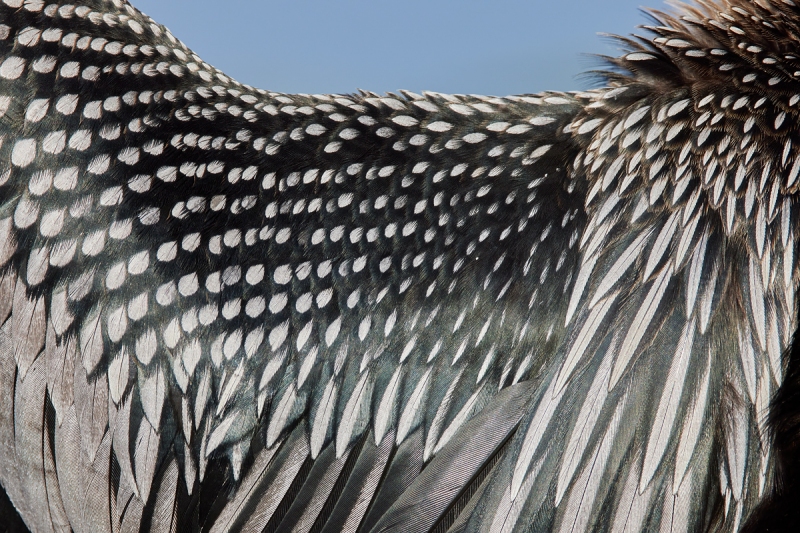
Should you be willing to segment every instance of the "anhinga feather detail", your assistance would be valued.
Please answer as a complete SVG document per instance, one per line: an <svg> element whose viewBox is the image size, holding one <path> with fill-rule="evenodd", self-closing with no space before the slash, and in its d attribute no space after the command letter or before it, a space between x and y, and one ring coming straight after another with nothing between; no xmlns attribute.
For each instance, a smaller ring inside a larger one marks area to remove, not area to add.
<svg viewBox="0 0 800 533"><path fill-rule="evenodd" d="M598 73L601 87L588 91L498 97L428 93L325 95L285 94L244 86L204 62L170 33L123 0L86 0L82 5L6 0L0 1L0 485L28 528L38 531L453 531L754 531L792 497L798 357L788 354L797 325L798 121L800 8L785 0L706 0L654 15L649 38L619 39L625 50Z"/></svg>

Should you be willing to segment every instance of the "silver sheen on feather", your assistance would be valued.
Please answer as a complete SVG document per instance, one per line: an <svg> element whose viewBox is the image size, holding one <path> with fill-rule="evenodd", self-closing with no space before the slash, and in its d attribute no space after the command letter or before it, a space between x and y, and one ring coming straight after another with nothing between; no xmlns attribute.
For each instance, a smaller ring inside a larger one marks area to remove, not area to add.
<svg viewBox="0 0 800 533"><path fill-rule="evenodd" d="M798 197L800 170L800 7L790 0L702 0L657 14L646 36L620 40L626 51L599 71L600 87L591 91L499 97L431 94L284 95L239 84L203 61L165 29L123 0L87 0L81 5L28 0L1 0L0 5L0 484L31 531L612 531L738 531L781 495L779 457L769 423L770 403L785 379L796 318Z"/></svg>

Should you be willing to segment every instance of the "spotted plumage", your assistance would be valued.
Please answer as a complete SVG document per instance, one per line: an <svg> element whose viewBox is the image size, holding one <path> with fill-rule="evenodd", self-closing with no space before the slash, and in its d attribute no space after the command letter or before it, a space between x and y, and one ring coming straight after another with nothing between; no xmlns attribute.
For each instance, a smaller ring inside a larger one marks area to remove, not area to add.
<svg viewBox="0 0 800 533"><path fill-rule="evenodd" d="M231 531L738 531L764 502L777 502L785 453L775 449L768 419L770 402L787 374L786 352L796 326L796 260L800 143L797 137L800 10L789 0L702 2L656 18L650 39L628 40L624 56L610 60L603 88L584 92L495 97L434 94L289 95L243 86L207 64L166 30L122 0L87 1L84 5L2 0L0 24L0 482L29 529L37 531Z"/></svg>

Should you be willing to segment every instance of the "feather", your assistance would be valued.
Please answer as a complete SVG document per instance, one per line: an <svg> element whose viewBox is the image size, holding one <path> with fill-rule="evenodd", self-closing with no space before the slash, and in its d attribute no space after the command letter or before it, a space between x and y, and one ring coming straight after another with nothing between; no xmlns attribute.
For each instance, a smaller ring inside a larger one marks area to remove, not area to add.
<svg viewBox="0 0 800 533"><path fill-rule="evenodd" d="M741 501L745 484L748 443L748 417L743 405L737 401L731 408L729 424L725 431L726 441L726 455L730 478L730 482L734 497L737 502Z"/></svg>
<svg viewBox="0 0 800 533"><path fill-rule="evenodd" d="M699 242L692 256L689 271L689 275L686 284L686 312L687 316L693 315L696 300L702 279L704 261L706 257L706 253L709 237L708 229L704 230Z"/></svg>
<svg viewBox="0 0 800 533"><path fill-rule="evenodd" d="M766 352L767 348L766 341L766 315L764 303L765 298L763 285L760 271L754 258L750 257L749 274L748 278L749 284L749 298L751 311L752 313L751 318L761 350Z"/></svg>
<svg viewBox="0 0 800 533"><path fill-rule="evenodd" d="M338 430L336 440L336 447L337 457L341 457L346 449L354 439L359 436L368 423L369 419L369 405L372 392L372 383L370 377L370 373L368 371L363 374L353 390L349 400L345 406L338 424Z"/></svg>
<svg viewBox="0 0 800 533"><path fill-rule="evenodd" d="M109 364L108 372L109 392L111 398L115 404L119 404L127 386L129 378L130 362L127 347L122 346Z"/></svg>
<svg viewBox="0 0 800 533"><path fill-rule="evenodd" d="M515 430L527 407L534 388L530 383L521 383L502 390L480 413L466 423L446 447L434 457L422 472L371 530L387 533L391 531L428 532L454 501L469 484Z"/></svg>
<svg viewBox="0 0 800 533"><path fill-rule="evenodd" d="M659 307L673 274L673 267L669 264L661 272L653 283L649 292L643 301L636 315L633 320L623 341L613 369L609 384L609 390L614 388L623 374L627 370L629 363L633 360L637 350Z"/></svg>
<svg viewBox="0 0 800 533"><path fill-rule="evenodd" d="M233 496L210 528L210 533L218 533L236 530L241 531L261 531L267 524L283 499L308 456L307 438L302 425L298 425L281 443L271 449L264 449L256 457L250 471L244 478Z"/></svg>
<svg viewBox="0 0 800 533"><path fill-rule="evenodd" d="M19 373L14 390L14 444L21 487L25 498L16 502L23 515L34 521L28 525L38 531L54 531L49 511L48 496L44 468L44 446L42 437L45 433L44 418L46 379L46 363L44 358L38 358L30 367L23 381ZM36 508L45 512L33 512Z"/></svg>
<svg viewBox="0 0 800 533"><path fill-rule="evenodd" d="M461 380L464 368L462 368L451 381L451 383L444 395L430 425L426 439L423 458L426 463L432 454L441 435L442 428L451 405L453 401L453 396ZM482 390L482 385L479 390Z"/></svg>
<svg viewBox="0 0 800 533"><path fill-rule="evenodd" d="M150 491L157 464L160 442L160 438L157 431L152 426L145 416L140 423L134 447L134 460L136 483L142 502L148 502Z"/></svg>
<svg viewBox="0 0 800 533"><path fill-rule="evenodd" d="M641 456L632 457L630 468L621 495L618 499L618 503L611 528L611 533L634 533L642 531L649 509L653 484L649 484L643 493L638 491L641 474Z"/></svg>
<svg viewBox="0 0 800 533"><path fill-rule="evenodd" d="M427 394L428 388L433 367L429 367L428 369L419 380L407 402L405 407L400 416L397 428L397 445L401 444L407 435L419 424L422 411L421 407Z"/></svg>
<svg viewBox="0 0 800 533"><path fill-rule="evenodd" d="M605 402L608 395L608 383L611 367L612 357L604 357L598 369L578 415L563 455L562 464L560 469L556 488L555 505L559 505L586 451ZM609 350L612 354L614 349Z"/></svg>
<svg viewBox="0 0 800 533"><path fill-rule="evenodd" d="M402 374L403 366L399 366L388 383L384 390L383 396L374 417L374 429L375 443L377 446L381 442L393 423L396 409L395 407L400 385L400 381Z"/></svg>
<svg viewBox="0 0 800 533"><path fill-rule="evenodd" d="M349 457L350 450L340 457L336 457L335 446L328 446L322 453L318 454L304 484L295 498L286 514L281 521L280 526L281 530L302 533L309 533L320 517L324 507L330 498L336 496L334 489L341 473Z"/></svg>
<svg viewBox="0 0 800 533"><path fill-rule="evenodd" d="M14 229L11 217L0 219L0 267L4 267L9 260L16 251L17 246Z"/></svg>
<svg viewBox="0 0 800 533"><path fill-rule="evenodd" d="M675 459L675 469L673 481L673 487L677 488L682 486L683 479L689 466L706 419L707 404L711 373L711 360L710 353L703 376L699 382L698 392L693 396L691 405L686 413L690 416L685 417L683 428L681 432Z"/></svg>
<svg viewBox="0 0 800 533"><path fill-rule="evenodd" d="M78 492L84 492L82 508L83 522L86 526L88 531L95 531L100 532L111 531L111 518L110 500L111 488L109 483L111 462L110 458L111 444L112 437L110 432L106 432L97 451L94 461L84 463L83 471L85 476Z"/></svg>
<svg viewBox="0 0 800 533"><path fill-rule="evenodd" d="M148 419L152 428L159 428L166 395L166 384L163 370L161 365L157 365L153 368L148 370L141 370L137 373L139 384L140 398L143 410L145 415Z"/></svg>
<svg viewBox="0 0 800 533"><path fill-rule="evenodd" d="M757 361L756 354L751 341L752 336L746 324L746 328L743 332L741 327L737 328L739 352L746 388L751 402L755 403L757 378L756 369Z"/></svg>
<svg viewBox="0 0 800 533"><path fill-rule="evenodd" d="M5 323L12 311L14 300L14 293L17 280L16 274L12 271L9 271L0 276L0 326Z"/></svg>
<svg viewBox="0 0 800 533"><path fill-rule="evenodd" d="M22 379L24 379L27 370L42 350L44 346L46 334L46 326L45 303L44 298L29 299L26 293L27 289L22 280L18 280L15 288L13 308L11 319L11 328L9 334L11 338L16 339L14 356Z"/></svg>
<svg viewBox="0 0 800 533"><path fill-rule="evenodd" d="M437 454L453 437L467 420L473 415L479 400L484 391L483 383L467 400L445 429L436 443L436 445L432 452L433 455Z"/></svg>
<svg viewBox="0 0 800 533"><path fill-rule="evenodd" d="M131 406L132 398L130 395L120 403L115 421L112 442L115 457L120 467L120 485L126 485L134 496L139 497L139 491L133 469L133 464L130 451L130 443Z"/></svg>
<svg viewBox="0 0 800 533"><path fill-rule="evenodd" d="M88 459L91 464L95 459L95 454L108 427L108 382L105 374L101 374L93 378L87 378L83 366L77 365L74 369L74 399L78 417L78 421L80 429L82 450L88 454Z"/></svg>
<svg viewBox="0 0 800 533"><path fill-rule="evenodd" d="M677 349L674 354L654 420L654 425L648 441L644 458L640 488L640 493L649 484L661 464L662 459L670 442L683 393L684 386L692 353L695 331L695 320L691 319L687 322L681 335Z"/></svg>
<svg viewBox="0 0 800 533"><path fill-rule="evenodd" d="M375 439L366 438L362 447L332 510L320 533L356 533L362 521L366 522L365 515L372 501L374 509L385 509L381 500L382 493L376 498L375 494L381 482L385 482L383 489L388 487L395 488L398 484L404 488L410 483L409 478L419 474L422 467L421 461L422 449L422 435L418 431L413 433L397 448L393 458L390 454L393 450L392 432L377 446L372 443ZM393 471L392 466L399 466L400 472ZM391 458L393 462L387 470L387 463ZM404 463L397 465L393 464L400 461Z"/></svg>
<svg viewBox="0 0 800 533"><path fill-rule="evenodd" d="M103 354L103 341L101 315L101 309L96 309L89 313L89 317L85 321L80 332L80 350L84 369L87 375L92 373L100 361Z"/></svg>
<svg viewBox="0 0 800 533"><path fill-rule="evenodd" d="M312 459L316 459L323 447L329 435L329 429L334 409L336 403L338 390L334 379L332 376L325 388L313 419L310 437L310 451Z"/></svg>
<svg viewBox="0 0 800 533"><path fill-rule="evenodd" d="M66 412L74 402L74 363L77 353L75 337L71 335L61 339L60 345L56 340L56 333L52 327L47 329L46 341L46 351L48 363L47 368L48 378L48 391L56 413L56 423L60 425Z"/></svg>
<svg viewBox="0 0 800 533"><path fill-rule="evenodd" d="M68 307L66 290L60 290L53 293L51 298L50 307L50 323L58 336L62 336L74 321L74 317Z"/></svg>
<svg viewBox="0 0 800 533"><path fill-rule="evenodd" d="M267 432L267 447L271 447L275 444L289 422L291 418L293 410L298 398L296 392L295 384L291 383L284 393L275 410L271 417Z"/></svg>
<svg viewBox="0 0 800 533"><path fill-rule="evenodd" d="M642 231L622 253L608 271L598 286L588 308L593 309L595 306L609 291L618 286L619 281L622 277L641 254L652 231Z"/></svg>
<svg viewBox="0 0 800 533"><path fill-rule="evenodd" d="M179 475L178 465L176 460L172 459L168 464L160 482L159 488L154 499L155 504L151 524L150 531L160 533L175 533L178 528L178 506L177 498Z"/></svg>
<svg viewBox="0 0 800 533"><path fill-rule="evenodd" d="M511 499L516 499L531 463L549 424L558 406L563 398L563 390L557 391L557 380L551 380L549 385L536 408L527 429L513 472L511 484Z"/></svg>
<svg viewBox="0 0 800 533"><path fill-rule="evenodd" d="M589 344L596 340L596 334L613 305L619 293L615 292L608 296L592 309L585 321L580 331L573 342L556 379L556 390L562 391L572 375L580 360L586 358Z"/></svg>
<svg viewBox="0 0 800 533"><path fill-rule="evenodd" d="M568 499L562 520L560 531L565 532L579 532L586 531L592 515L598 512L603 501L596 501L600 485L605 473L606 464L615 442L616 433L622 417L621 414L626 402L621 399L612 417L608 427L591 460L588 461L583 471L576 480Z"/></svg>
<svg viewBox="0 0 800 533"><path fill-rule="evenodd" d="M76 531L89 531L85 521L83 510L84 504L83 492L80 488L85 486L83 470L83 461L80 448L80 432L75 407L71 407L65 415L61 425L56 425L55 442L56 470L58 477L62 500L72 529Z"/></svg>
<svg viewBox="0 0 800 533"><path fill-rule="evenodd" d="M666 253L669 246L672 241L678 226L678 211L674 211L672 215L668 218L654 242L648 259L642 274L642 279L647 280L655 270Z"/></svg>

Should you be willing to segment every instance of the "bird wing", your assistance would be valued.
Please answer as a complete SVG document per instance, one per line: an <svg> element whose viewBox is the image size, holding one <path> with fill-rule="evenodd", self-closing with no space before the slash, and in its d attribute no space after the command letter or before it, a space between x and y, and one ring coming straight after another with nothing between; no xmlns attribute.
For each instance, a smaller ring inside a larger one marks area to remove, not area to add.
<svg viewBox="0 0 800 533"><path fill-rule="evenodd" d="M504 98L439 95L282 95L242 86L206 64L167 31L128 5L18 7L2 5L1 116L3 175L0 179L0 251L3 337L13 348L3 352L4 438L3 486L33 529L101 530L189 521L216 530L283 524L357 524L377 521L432 460L448 450L477 449L468 468L452 451L441 467L452 470L448 497L454 501L513 431L531 394L523 383L552 357L564 334L563 313L583 211L579 200L583 183L570 180L566 169L573 147L564 129L582 104L575 95L553 94ZM450 509L449 503L428 512L431 525ZM480 412L498 419L476 427L474 415ZM40 501L51 501L49 512L40 512Z"/></svg>
<svg viewBox="0 0 800 533"><path fill-rule="evenodd" d="M727 111L722 94L707 101L678 88L662 96L649 88L499 98L432 94L285 95L243 86L204 62L163 28L124 2L78 6L0 5L0 161L0 380L0 481L32 530L125 530L129 528L298 531L477 531L738 528L771 477L769 450L760 417L782 375L780 356L794 324L793 203L761 175L793 175L790 158L769 170L767 160L724 134L749 122L733 113L706 132L691 127L707 110Z"/></svg>

